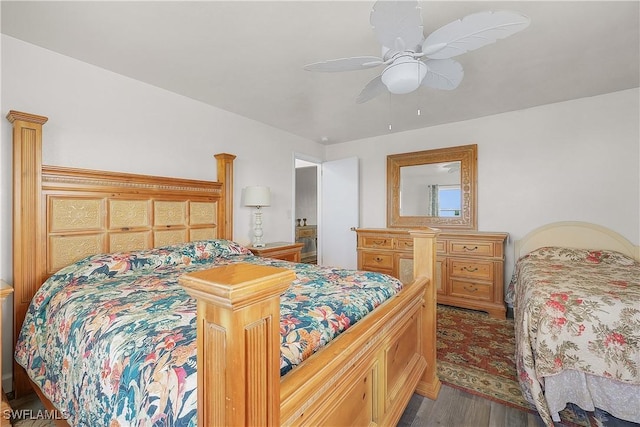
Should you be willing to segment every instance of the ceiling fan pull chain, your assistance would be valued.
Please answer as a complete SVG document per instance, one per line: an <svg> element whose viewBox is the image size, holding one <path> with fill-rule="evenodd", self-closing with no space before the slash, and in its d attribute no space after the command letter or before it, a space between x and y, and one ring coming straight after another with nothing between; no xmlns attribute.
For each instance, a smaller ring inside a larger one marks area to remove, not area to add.
<svg viewBox="0 0 640 427"><path fill-rule="evenodd" d="M390 92L389 91L388 97L389 103L388 101L389 110L388 108L389 117L389 121L388 130L391 131L392 131L392 119L393 121L392 115L392 111L391 98L392 96Z"/></svg>
<svg viewBox="0 0 640 427"><path fill-rule="evenodd" d="M416 91L417 103L416 101L417 107L417 116L421 116L420 99L419 91ZM418 80L421 80L420 73L420 68L418 64L416 68L417 76Z"/></svg>

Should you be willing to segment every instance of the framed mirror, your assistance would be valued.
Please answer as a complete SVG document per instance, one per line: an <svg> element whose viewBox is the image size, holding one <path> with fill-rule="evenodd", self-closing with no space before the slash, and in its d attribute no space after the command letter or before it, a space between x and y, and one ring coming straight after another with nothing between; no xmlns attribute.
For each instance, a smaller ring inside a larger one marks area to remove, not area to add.
<svg viewBox="0 0 640 427"><path fill-rule="evenodd" d="M432 227L446 229L477 230L476 206L477 192L477 144L469 145L391 155L387 156L387 227Z"/></svg>

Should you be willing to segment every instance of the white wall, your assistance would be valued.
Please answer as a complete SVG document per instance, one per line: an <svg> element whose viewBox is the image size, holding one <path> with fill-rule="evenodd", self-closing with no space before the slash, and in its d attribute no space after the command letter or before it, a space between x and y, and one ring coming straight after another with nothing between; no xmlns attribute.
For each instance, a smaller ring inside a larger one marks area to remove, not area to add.
<svg viewBox="0 0 640 427"><path fill-rule="evenodd" d="M240 205L242 188L258 184L270 186L272 193L272 205L263 211L264 241L293 241L292 193L294 152L317 158L323 158L324 147L316 143L239 116L35 46L2 34L2 115L15 110L46 116L50 119L43 127L43 164L209 180L216 180L215 153L225 152L237 155L234 167L234 237L238 242L248 244L252 235L252 210ZM1 119L0 172L0 277L12 284L11 250L11 124ZM7 373L11 359L11 318L3 318L3 365ZM11 304L7 304L4 311L11 313Z"/></svg>
<svg viewBox="0 0 640 427"><path fill-rule="evenodd" d="M262 214L266 240L291 239L293 151L323 158L324 147L316 143L182 96L151 86L3 35L2 40L2 106L4 115L10 108L50 117L43 131L43 163L55 165L210 180L216 178L214 153L227 152L238 156L235 163L235 211L234 237L243 244L251 239L251 210L240 205L242 187L259 184L271 186L273 204ZM2 120L2 137L7 140L2 146L2 191L11 193L10 123ZM3 257L1 266L10 269L7 259ZM2 230L8 224L3 215ZM9 277L3 267L2 278Z"/></svg>
<svg viewBox="0 0 640 427"><path fill-rule="evenodd" d="M390 154L477 143L478 147L478 229L482 231L504 231L510 234L507 250L506 280L510 280L513 267L513 242L538 226L557 221L587 221L613 229L636 245L640 244L640 123L639 88L599 96L543 106L466 121L328 146L326 152L327 161L357 155L360 159L360 180L361 226L366 227L386 227L386 156Z"/></svg>
<svg viewBox="0 0 640 427"><path fill-rule="evenodd" d="M236 153L234 238L242 243L250 242L252 211L240 205L242 188L260 183L272 188L272 205L262 213L266 241L292 240L293 152L331 160L353 156L360 157L361 225L369 228L386 226L386 155L455 145L478 144L479 230L510 232L507 277L512 268L511 242L539 225L560 220L590 221L613 229L639 245L640 181L639 89L635 89L457 123L323 147L315 143L201 103L2 35L2 115L13 109L50 117L44 128L43 160L45 164L211 180L216 178L214 154L220 152ZM11 134L9 122L0 119L0 206L0 277L11 284ZM10 326L3 320L5 373L11 359Z"/></svg>

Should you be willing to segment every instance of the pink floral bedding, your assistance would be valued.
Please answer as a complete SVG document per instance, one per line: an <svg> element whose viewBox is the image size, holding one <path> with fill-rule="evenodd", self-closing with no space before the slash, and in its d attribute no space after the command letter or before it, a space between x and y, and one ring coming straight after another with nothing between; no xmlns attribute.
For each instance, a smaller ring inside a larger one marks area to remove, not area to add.
<svg viewBox="0 0 640 427"><path fill-rule="evenodd" d="M513 298L516 336L516 360L519 379L525 398L535 406L547 424L552 425L551 418L544 395L545 378L569 370L573 370L627 384L640 385L640 263L622 254L611 251L597 251L552 247L545 247L536 250L518 260L507 294Z"/></svg>

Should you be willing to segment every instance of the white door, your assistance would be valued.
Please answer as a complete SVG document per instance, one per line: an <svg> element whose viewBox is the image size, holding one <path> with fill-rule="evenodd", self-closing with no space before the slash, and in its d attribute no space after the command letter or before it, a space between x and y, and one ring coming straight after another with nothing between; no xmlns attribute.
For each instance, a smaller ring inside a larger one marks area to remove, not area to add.
<svg viewBox="0 0 640 427"><path fill-rule="evenodd" d="M321 192L321 211L322 219L319 232L321 233L319 241L320 257L318 261L321 265L353 269L357 269L357 235L351 228L359 226L359 180L358 157L351 157L322 163Z"/></svg>

